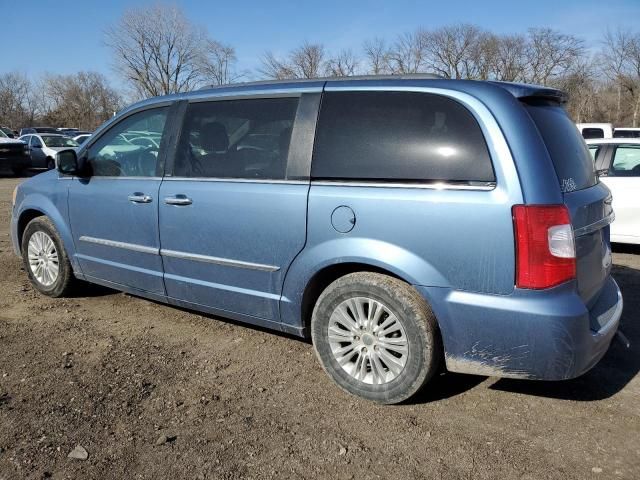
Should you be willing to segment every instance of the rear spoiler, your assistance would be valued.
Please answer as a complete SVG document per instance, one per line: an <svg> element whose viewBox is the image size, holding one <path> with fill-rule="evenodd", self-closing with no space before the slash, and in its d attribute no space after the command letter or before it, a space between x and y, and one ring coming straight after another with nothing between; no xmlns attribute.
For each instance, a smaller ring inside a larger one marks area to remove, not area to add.
<svg viewBox="0 0 640 480"><path fill-rule="evenodd" d="M501 87L506 90L519 100L526 102L529 100L542 100L562 105L567 103L569 99L569 95L564 91L552 88L536 85L509 82L491 81L491 83Z"/></svg>

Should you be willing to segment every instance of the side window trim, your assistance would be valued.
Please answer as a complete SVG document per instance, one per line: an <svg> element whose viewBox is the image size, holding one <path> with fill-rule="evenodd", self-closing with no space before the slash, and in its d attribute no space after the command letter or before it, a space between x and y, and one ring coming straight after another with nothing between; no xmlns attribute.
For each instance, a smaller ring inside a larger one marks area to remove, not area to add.
<svg viewBox="0 0 640 480"><path fill-rule="evenodd" d="M612 144L601 144L598 153L596 160L596 170L609 170L611 166L613 155L612 153L614 149Z"/></svg>
<svg viewBox="0 0 640 480"><path fill-rule="evenodd" d="M167 117L163 131L163 135L160 147L158 162L156 169L156 173L158 177L170 176L173 168L174 158L182 128L182 124L188 101L183 100L174 102L169 107Z"/></svg>
<svg viewBox="0 0 640 480"><path fill-rule="evenodd" d="M321 93L306 93L301 95L293 125L287 161L286 179L291 180L310 181L311 167L315 137L322 95Z"/></svg>

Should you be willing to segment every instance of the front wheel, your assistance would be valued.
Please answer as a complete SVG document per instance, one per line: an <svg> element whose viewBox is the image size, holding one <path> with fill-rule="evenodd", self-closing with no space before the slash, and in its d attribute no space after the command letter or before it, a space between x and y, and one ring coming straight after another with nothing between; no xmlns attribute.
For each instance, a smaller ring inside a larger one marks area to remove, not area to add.
<svg viewBox="0 0 640 480"><path fill-rule="evenodd" d="M314 347L318 358L326 372L343 390L366 399L385 404L399 403L416 394L430 379L438 369L441 358L440 339L436 320L427 302L409 285L398 279L377 273L361 272L344 276L329 285L319 298L312 313L311 330Z"/></svg>
<svg viewBox="0 0 640 480"><path fill-rule="evenodd" d="M58 233L51 221L46 217L37 217L28 224L23 235L21 248L24 267L34 288L45 295L53 297L62 297L68 295L74 285L75 279L70 263Z"/></svg>
<svg viewBox="0 0 640 480"><path fill-rule="evenodd" d="M55 160L51 158L49 158L48 157L46 166L47 170L52 170L56 168Z"/></svg>

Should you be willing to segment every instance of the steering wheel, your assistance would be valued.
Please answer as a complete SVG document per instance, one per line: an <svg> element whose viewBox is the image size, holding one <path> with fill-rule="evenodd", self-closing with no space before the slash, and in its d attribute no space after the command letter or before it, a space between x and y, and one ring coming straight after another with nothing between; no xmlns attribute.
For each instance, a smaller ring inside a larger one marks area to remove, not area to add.
<svg viewBox="0 0 640 480"><path fill-rule="evenodd" d="M149 147L158 149L159 147L158 143L156 141L149 137L135 137L128 141L132 144L145 147Z"/></svg>
<svg viewBox="0 0 640 480"><path fill-rule="evenodd" d="M138 153L137 158L136 167L137 165L137 173L141 176L155 176L157 161L159 153L159 149L154 146L149 146L151 147L144 148Z"/></svg>

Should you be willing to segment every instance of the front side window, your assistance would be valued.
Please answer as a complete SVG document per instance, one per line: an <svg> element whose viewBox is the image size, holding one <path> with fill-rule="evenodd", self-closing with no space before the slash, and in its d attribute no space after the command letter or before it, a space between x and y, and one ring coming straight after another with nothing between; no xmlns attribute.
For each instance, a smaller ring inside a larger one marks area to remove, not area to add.
<svg viewBox="0 0 640 480"><path fill-rule="evenodd" d="M323 96L311 173L314 179L358 179L362 180L488 182L496 181L488 149L480 126L470 111L457 101L440 95L411 92L328 92Z"/></svg>
<svg viewBox="0 0 640 480"><path fill-rule="evenodd" d="M640 177L640 145L634 146L628 145L630 146L618 146L615 151L613 161L609 172L609 176Z"/></svg>
<svg viewBox="0 0 640 480"><path fill-rule="evenodd" d="M298 98L264 98L193 103L188 106L174 165L174 176L183 177L204 177L258 179L285 179L287 160L292 129L298 105Z"/></svg>
<svg viewBox="0 0 640 480"><path fill-rule="evenodd" d="M31 141L30 145L33 147L42 147L42 143L38 137L34 135L34 136L31 137Z"/></svg>
<svg viewBox="0 0 640 480"><path fill-rule="evenodd" d="M158 175L158 159L160 151L160 147L168 112L168 107L160 107L136 113L126 118L111 128L98 139L90 148L88 154L89 165L94 176L138 177L150 177Z"/></svg>

